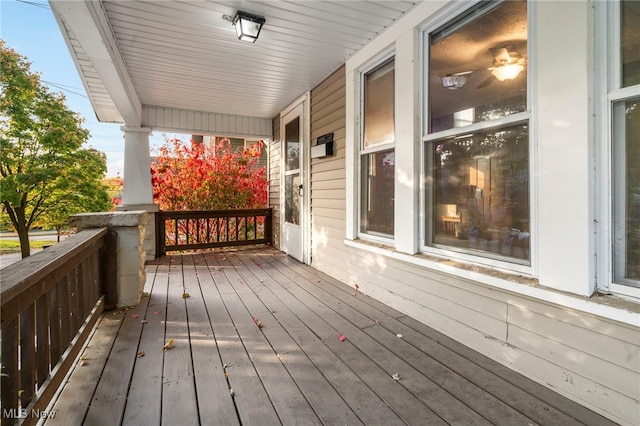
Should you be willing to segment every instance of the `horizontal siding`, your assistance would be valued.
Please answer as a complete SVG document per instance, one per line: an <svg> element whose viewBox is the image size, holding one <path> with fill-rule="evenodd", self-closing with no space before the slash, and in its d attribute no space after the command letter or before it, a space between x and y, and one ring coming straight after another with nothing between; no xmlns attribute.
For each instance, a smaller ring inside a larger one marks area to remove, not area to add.
<svg viewBox="0 0 640 426"><path fill-rule="evenodd" d="M273 124L271 119L267 119L251 117L195 111L181 109L157 107L144 105L142 111L142 126L151 128L155 130L182 131L189 133L206 134L223 134L227 136L248 137L257 137L271 140L273 133Z"/></svg>
<svg viewBox="0 0 640 426"><path fill-rule="evenodd" d="M329 157L312 160L311 166L312 260L312 265L330 264L334 262L341 265L343 261L340 254L345 248L342 243L344 239L346 226L345 219L345 128L345 107L346 103L345 92L346 83L345 76L345 67L343 66L327 78L311 92L310 108L311 112L311 121L310 125L312 145L320 135L332 133L334 138L334 154Z"/></svg>
<svg viewBox="0 0 640 426"><path fill-rule="evenodd" d="M342 231L342 234L338 236L336 241L340 242L339 248L344 249L342 242L344 238L344 234L346 229L344 218L338 218L320 217L316 218L314 217L313 223L314 231L316 231L316 227L326 227ZM317 254L318 258L324 257L329 254L327 253L318 252Z"/></svg>
<svg viewBox="0 0 640 426"><path fill-rule="evenodd" d="M567 312L552 306L539 303L530 302L522 306L513 306L509 315L509 322L521 328L543 335L548 339L565 344L580 351L588 352L592 355L610 361L628 370L637 370L640 365L640 351L629 351L629 344L638 345L640 338L636 329L618 324L603 322L592 316L584 315L578 322L573 318L567 316ZM535 317L536 329L529 326L529 319ZM635 388L637 396L640 396L640 385Z"/></svg>
<svg viewBox="0 0 640 426"><path fill-rule="evenodd" d="M555 381L561 380L570 384L576 376L580 376L583 381L590 381L595 384L609 382L611 389L631 399L638 399L639 388L637 378L632 374L632 370L622 367L605 359L595 357L588 352L548 337L540 333L538 317L525 328L509 325L509 343L524 351L528 352L543 362L547 362L554 365L563 366L564 371L560 377L555 377ZM560 324L555 323L555 329L563 334L570 331ZM593 335L593 346L597 345L599 340L597 335ZM593 366L600 363L600 368L594 370ZM570 334L565 334L568 339ZM532 328L536 331L528 330Z"/></svg>
<svg viewBox="0 0 640 426"><path fill-rule="evenodd" d="M323 190L328 189L340 189L344 190L345 188L345 184L344 180L340 181L336 181L326 180L324 181L312 181L312 191L319 189Z"/></svg>
<svg viewBox="0 0 640 426"><path fill-rule="evenodd" d="M336 198L319 198L315 200L314 205L315 208L323 208L336 209L342 212L340 217L344 217L345 204L346 204L344 199Z"/></svg>
<svg viewBox="0 0 640 426"><path fill-rule="evenodd" d="M314 194L317 196L318 200L323 199L339 199L345 201L344 195L345 191L342 189L316 189Z"/></svg>
<svg viewBox="0 0 640 426"><path fill-rule="evenodd" d="M273 246L280 249L280 208L281 196L280 192L281 154L280 127L280 117L279 115L272 120L273 134L273 138L269 144L269 205L273 210Z"/></svg>

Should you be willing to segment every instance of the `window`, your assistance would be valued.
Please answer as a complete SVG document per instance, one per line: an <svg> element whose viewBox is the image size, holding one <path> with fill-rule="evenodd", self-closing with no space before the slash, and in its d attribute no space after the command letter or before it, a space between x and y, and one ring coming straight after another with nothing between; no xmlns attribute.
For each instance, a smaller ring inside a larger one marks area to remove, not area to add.
<svg viewBox="0 0 640 426"><path fill-rule="evenodd" d="M395 155L393 146L395 141L394 118L394 62L393 58L377 66L373 69L362 74L361 101L361 114L362 118L360 164L360 233L386 238L392 238L394 233L394 191Z"/></svg>
<svg viewBox="0 0 640 426"><path fill-rule="evenodd" d="M482 2L444 27L425 32L425 56L428 62L425 68L426 110L424 144L425 198L425 222L424 245L427 250L442 249L526 265L530 264L530 236L529 132L527 98L527 1L507 1L503 2Z"/></svg>
<svg viewBox="0 0 640 426"><path fill-rule="evenodd" d="M614 76L609 93L610 106L612 113L611 137L612 141L613 223L613 282L619 284L640 287L640 105L640 1L620 1L617 22L613 28L619 28L618 39L613 42L618 45L612 66Z"/></svg>

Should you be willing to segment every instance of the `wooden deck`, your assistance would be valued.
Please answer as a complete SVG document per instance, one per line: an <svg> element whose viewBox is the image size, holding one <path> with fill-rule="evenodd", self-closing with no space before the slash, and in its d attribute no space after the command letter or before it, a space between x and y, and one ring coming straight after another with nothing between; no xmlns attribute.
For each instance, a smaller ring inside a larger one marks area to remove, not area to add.
<svg viewBox="0 0 640 426"><path fill-rule="evenodd" d="M45 425L190 425L274 425L278 424L381 425L495 424L500 425L530 425L611 424L606 419L509 370L420 323L275 250L261 249L167 256L147 269L146 294L141 304L126 311L105 313L52 409ZM165 351L162 346L173 338L173 348Z"/></svg>

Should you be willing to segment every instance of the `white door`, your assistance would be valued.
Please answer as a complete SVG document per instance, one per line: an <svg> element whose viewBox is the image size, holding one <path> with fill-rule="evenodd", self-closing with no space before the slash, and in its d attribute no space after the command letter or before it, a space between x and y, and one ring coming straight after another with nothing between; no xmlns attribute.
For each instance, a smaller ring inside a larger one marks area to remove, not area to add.
<svg viewBox="0 0 640 426"><path fill-rule="evenodd" d="M303 109L304 104L300 103L299 105L291 109L282 116L281 128L283 168L283 185L282 189L283 199L282 212L281 247L283 251L300 261L305 263L305 194L309 191L305 188L304 175L304 156L305 144L304 131L305 127Z"/></svg>

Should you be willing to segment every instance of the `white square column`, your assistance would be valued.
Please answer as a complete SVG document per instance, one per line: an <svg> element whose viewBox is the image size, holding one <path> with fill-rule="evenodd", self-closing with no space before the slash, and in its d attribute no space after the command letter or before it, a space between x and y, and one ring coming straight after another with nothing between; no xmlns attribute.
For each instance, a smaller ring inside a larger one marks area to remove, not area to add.
<svg viewBox="0 0 640 426"><path fill-rule="evenodd" d="M124 173L123 177L124 183L122 201L123 206L134 205L146 205L153 204L153 196L151 178L151 166L149 136L151 132L151 128L135 128L124 126L120 128L124 134L125 143L124 152Z"/></svg>
<svg viewBox="0 0 640 426"><path fill-rule="evenodd" d="M146 217L144 239L145 256L147 260L155 259L156 251L155 213L159 207L153 203L153 193L151 173L151 162L149 136L151 132L151 128L122 126L125 142L122 206L118 207L117 211L124 211L143 210L149 213Z"/></svg>

